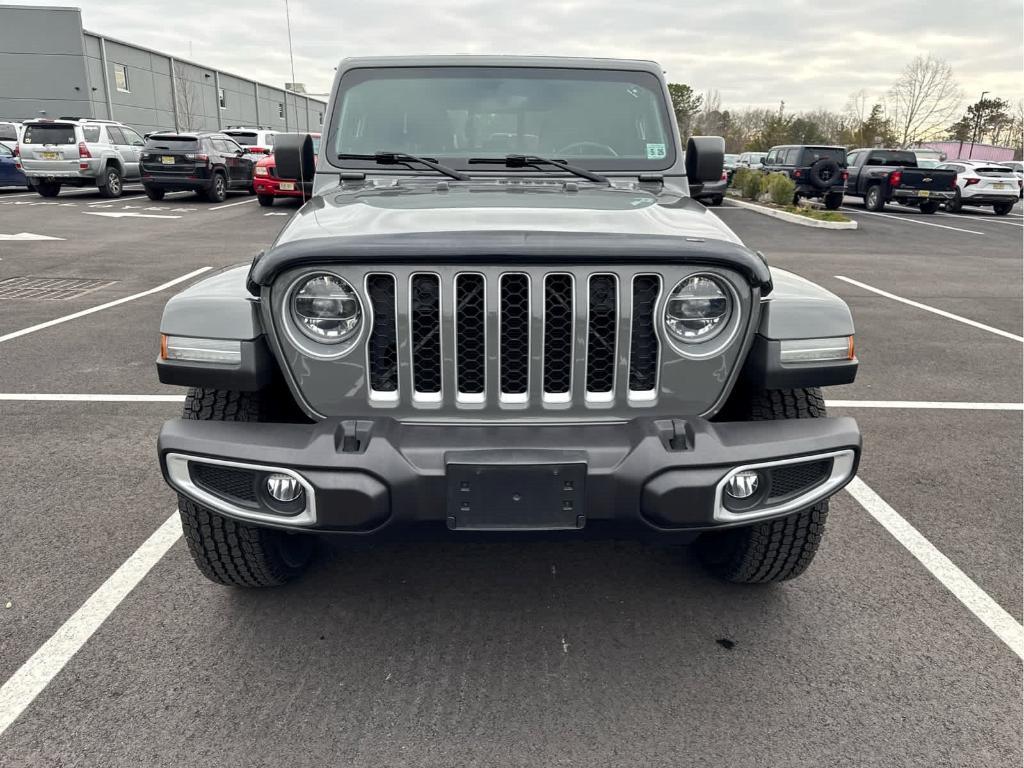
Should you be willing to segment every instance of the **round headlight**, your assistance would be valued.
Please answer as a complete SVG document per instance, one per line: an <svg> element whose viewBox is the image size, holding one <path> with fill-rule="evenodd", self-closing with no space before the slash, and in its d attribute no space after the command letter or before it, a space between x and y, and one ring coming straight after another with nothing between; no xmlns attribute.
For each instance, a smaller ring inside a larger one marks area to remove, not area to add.
<svg viewBox="0 0 1024 768"><path fill-rule="evenodd" d="M360 303L355 291L348 282L329 274L318 274L299 284L292 297L292 312L295 323L304 334L315 341L332 344L349 340L358 334L361 321Z"/></svg>
<svg viewBox="0 0 1024 768"><path fill-rule="evenodd" d="M689 343L703 342L715 337L728 325L732 310L730 295L719 281L709 276L699 275L690 277L680 282L668 297L665 308L665 325L672 336L681 341Z"/></svg>

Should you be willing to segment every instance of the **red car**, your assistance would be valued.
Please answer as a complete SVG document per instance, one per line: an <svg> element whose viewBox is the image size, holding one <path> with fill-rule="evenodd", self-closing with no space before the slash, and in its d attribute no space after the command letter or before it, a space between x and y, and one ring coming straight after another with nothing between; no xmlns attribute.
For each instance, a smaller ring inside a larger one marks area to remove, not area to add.
<svg viewBox="0 0 1024 768"><path fill-rule="evenodd" d="M256 165L254 173L254 186L258 201L261 206L272 206L276 198L283 197L297 197L302 198L306 196L297 181L293 179L281 179L276 174L276 164L274 155L270 154L260 159ZM314 153L319 152L321 133L312 133Z"/></svg>

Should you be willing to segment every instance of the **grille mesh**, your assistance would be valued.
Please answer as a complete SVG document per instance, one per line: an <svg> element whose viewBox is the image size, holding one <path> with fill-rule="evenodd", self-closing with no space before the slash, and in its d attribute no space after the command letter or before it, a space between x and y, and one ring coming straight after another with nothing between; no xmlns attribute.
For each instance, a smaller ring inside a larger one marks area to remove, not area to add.
<svg viewBox="0 0 1024 768"><path fill-rule="evenodd" d="M615 355L617 320L617 289L615 276L610 275L594 275L589 280L589 317L586 380L586 388L588 392L599 393L613 392L615 374Z"/></svg>
<svg viewBox="0 0 1024 768"><path fill-rule="evenodd" d="M645 392L655 390L657 379L659 348L654 322L654 314L660 287L660 278L655 275L638 275L633 281L633 297L629 381L629 390Z"/></svg>
<svg viewBox="0 0 1024 768"><path fill-rule="evenodd" d="M485 311L484 278L478 274L467 274L456 277L456 308L455 312L458 392L468 394L483 394L485 387Z"/></svg>
<svg viewBox="0 0 1024 768"><path fill-rule="evenodd" d="M526 394L528 388L530 311L529 300L529 276L522 273L514 273L501 276L500 305L500 381L501 392L514 395Z"/></svg>
<svg viewBox="0 0 1024 768"><path fill-rule="evenodd" d="M547 277L545 285L544 356L544 393L562 394L570 392L572 374L573 350L572 342L573 332L573 280L570 274L554 274Z"/></svg>
<svg viewBox="0 0 1024 768"><path fill-rule="evenodd" d="M416 392L433 394L441 392L441 359L439 278L435 275L414 275L411 284L411 327L414 388Z"/></svg>
<svg viewBox="0 0 1024 768"><path fill-rule="evenodd" d="M371 389L378 392L395 392L398 388L398 368L397 335L395 320L395 278L387 274L372 274L367 277L367 290L373 313L373 323L369 340L369 376Z"/></svg>
<svg viewBox="0 0 1024 768"><path fill-rule="evenodd" d="M252 503L257 501L256 486L256 473L251 470L190 462L190 470L193 481L199 486L219 495Z"/></svg>
<svg viewBox="0 0 1024 768"><path fill-rule="evenodd" d="M825 480L831 473L832 459L817 461L779 467L771 470L771 484L768 498L772 499L786 496L807 490Z"/></svg>

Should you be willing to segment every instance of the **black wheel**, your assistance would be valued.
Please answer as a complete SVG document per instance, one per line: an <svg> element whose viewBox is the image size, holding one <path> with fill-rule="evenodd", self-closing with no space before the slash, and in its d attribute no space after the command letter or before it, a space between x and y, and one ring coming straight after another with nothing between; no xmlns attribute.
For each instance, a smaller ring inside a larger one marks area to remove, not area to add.
<svg viewBox="0 0 1024 768"><path fill-rule="evenodd" d="M121 196L123 189L121 173L116 166L111 165L104 170L102 178L99 180L97 185L101 195L107 198L116 198Z"/></svg>
<svg viewBox="0 0 1024 768"><path fill-rule="evenodd" d="M306 568L313 554L314 538L307 534L294 534L237 521L179 495L179 511L188 548L199 570L210 580L219 584L243 587L265 587L282 585L300 575ZM269 405L262 402L258 394L191 387L184 403L183 418L219 421L259 421L266 418Z"/></svg>
<svg viewBox="0 0 1024 768"><path fill-rule="evenodd" d="M159 201L163 199L165 195L165 191L164 189L147 186L143 187L148 198L155 201Z"/></svg>
<svg viewBox="0 0 1024 768"><path fill-rule="evenodd" d="M939 201L935 200L928 200L920 203L920 209L922 213L927 214L934 214L938 210L939 206Z"/></svg>
<svg viewBox="0 0 1024 768"><path fill-rule="evenodd" d="M959 189L957 189L954 194L953 198L945 202L945 207L948 212L959 212L962 207L962 198Z"/></svg>
<svg viewBox="0 0 1024 768"><path fill-rule="evenodd" d="M208 201L213 202L223 202L227 196L227 183L223 174L219 172L215 172L210 187L203 193L203 197Z"/></svg>
<svg viewBox="0 0 1024 768"><path fill-rule="evenodd" d="M61 184L57 182L48 182L44 181L35 183L35 189L38 194L46 198L54 198L58 196L61 188Z"/></svg>
<svg viewBox="0 0 1024 768"><path fill-rule="evenodd" d="M824 205L827 210L836 210L840 208L843 202L844 196L841 194L827 194L824 199Z"/></svg>
<svg viewBox="0 0 1024 768"><path fill-rule="evenodd" d="M780 518L728 530L704 533L695 544L699 557L707 569L718 578L735 583L770 583L791 579L803 573L813 560L823 535L829 506L827 500ZM739 406L736 416L742 416L749 420L769 420L823 417L827 414L820 388L764 391L751 396Z"/></svg>
<svg viewBox="0 0 1024 768"><path fill-rule="evenodd" d="M999 216L1004 216L1009 214L1012 210L1014 206L1014 203L1006 202L1008 203L998 203L993 206L995 214Z"/></svg>
<svg viewBox="0 0 1024 768"><path fill-rule="evenodd" d="M885 206L885 202L880 185L876 184L868 188L865 198L864 204L866 209L870 211L882 211Z"/></svg>
<svg viewBox="0 0 1024 768"><path fill-rule="evenodd" d="M264 195L260 194L262 195L257 195L257 199L260 206L266 207L270 207L274 205L275 198L270 195Z"/></svg>
<svg viewBox="0 0 1024 768"><path fill-rule="evenodd" d="M723 203L723 196L715 196L710 198L708 202L712 206L721 206Z"/></svg>

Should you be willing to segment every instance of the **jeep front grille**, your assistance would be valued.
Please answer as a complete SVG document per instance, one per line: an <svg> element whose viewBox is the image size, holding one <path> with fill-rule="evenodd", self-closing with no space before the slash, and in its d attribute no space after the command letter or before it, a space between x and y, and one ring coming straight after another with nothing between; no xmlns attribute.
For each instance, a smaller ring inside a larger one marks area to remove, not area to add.
<svg viewBox="0 0 1024 768"><path fill-rule="evenodd" d="M366 276L365 293L372 315L366 347L370 401L381 406L401 400L423 408L447 403L469 408L490 403L512 408L536 405L558 408L582 401L594 407L618 401L640 406L656 397L661 352L654 322L662 283L659 275L572 271L506 271L461 271L447 281L432 273L371 273Z"/></svg>

